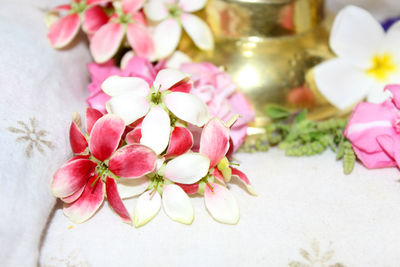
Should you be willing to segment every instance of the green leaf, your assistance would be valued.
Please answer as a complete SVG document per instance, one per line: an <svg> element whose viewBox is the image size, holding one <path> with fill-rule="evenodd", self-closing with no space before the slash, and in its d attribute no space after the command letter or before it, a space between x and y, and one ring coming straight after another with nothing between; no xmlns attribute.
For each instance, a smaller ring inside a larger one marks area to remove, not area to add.
<svg viewBox="0 0 400 267"><path fill-rule="evenodd" d="M281 106L277 105L270 105L266 108L266 112L267 116L274 120L278 120L287 118L290 114L290 112L285 108Z"/></svg>
<svg viewBox="0 0 400 267"><path fill-rule="evenodd" d="M307 115L307 110L303 109L305 110L303 110L294 118L294 122L297 123L298 123L305 120Z"/></svg>

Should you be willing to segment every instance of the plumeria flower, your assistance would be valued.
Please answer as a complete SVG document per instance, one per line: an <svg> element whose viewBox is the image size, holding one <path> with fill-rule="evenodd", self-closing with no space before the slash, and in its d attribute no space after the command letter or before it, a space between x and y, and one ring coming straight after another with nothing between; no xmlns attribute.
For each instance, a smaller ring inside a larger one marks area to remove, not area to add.
<svg viewBox="0 0 400 267"><path fill-rule="evenodd" d="M180 39L182 30L182 26L198 48L205 50L209 50L213 48L213 37L209 28L205 22L191 13L202 9L206 5L206 0L148 0L144 7L144 10L148 19L155 21L160 22L156 27L153 35L156 47L156 52L157 58L164 58L172 54L176 48Z"/></svg>
<svg viewBox="0 0 400 267"><path fill-rule="evenodd" d="M77 224L85 221L93 215L101 205L105 196L113 210L120 216L123 222L131 223L131 218L122 201L118 192L116 180L121 178L128 179L140 178L154 170L157 156L151 149L139 144L135 144L124 146L118 149L125 127L124 121L116 115L109 114L98 118L98 113L94 112L88 115L87 126L87 136L85 137L74 122L71 125L70 134L70 138L74 153L82 153L74 157L61 167L55 174L51 183L51 190L54 196L60 198L64 203L64 214Z"/></svg>
<svg viewBox="0 0 400 267"><path fill-rule="evenodd" d="M369 102L380 103L386 99L388 95L383 89L386 84L400 82L400 51L398 48L400 45L400 23L394 24L386 34L381 26L366 10L353 6L348 6L339 12L334 22L330 37L330 46L338 57L322 63L315 67L314 71L316 84L319 90L326 99L333 105L339 109L346 109L352 106L366 97Z"/></svg>
<svg viewBox="0 0 400 267"><path fill-rule="evenodd" d="M54 16L61 12L67 12L67 15L59 19L49 22L50 26L49 31L47 36L52 46L56 48L61 48L66 46L72 41L79 31L81 24L84 31L89 34L92 34L108 21L108 16L99 5L111 1L109 0L73 0L70 4L58 6L49 12L48 16L54 17Z"/></svg>
<svg viewBox="0 0 400 267"><path fill-rule="evenodd" d="M126 77L112 76L105 80L102 86L103 91L112 97L106 104L106 108L109 113L117 115L124 119L126 126L144 117L141 126L141 136L140 143L153 149L159 155L166 149L169 143L171 131L171 126L179 119L197 126L201 127L208 121L209 117L207 106L197 97L189 93L192 84L187 75L177 70L169 69L164 69L158 73L151 88L150 89L146 81L136 77Z"/></svg>
<svg viewBox="0 0 400 267"><path fill-rule="evenodd" d="M152 56L154 52L154 47L153 40L146 27L144 18L142 13L139 12L142 6L143 0L122 0L122 2L114 2L116 13L107 24L104 25L96 32L91 40L90 47L91 52L96 62L101 63L105 62L115 55L124 39L126 35L127 40L138 56L148 58Z"/></svg>

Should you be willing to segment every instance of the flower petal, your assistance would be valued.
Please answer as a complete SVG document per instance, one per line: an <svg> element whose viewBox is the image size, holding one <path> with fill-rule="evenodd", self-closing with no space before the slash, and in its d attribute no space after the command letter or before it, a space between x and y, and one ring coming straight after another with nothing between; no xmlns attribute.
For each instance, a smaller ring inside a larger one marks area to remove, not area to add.
<svg viewBox="0 0 400 267"><path fill-rule="evenodd" d="M182 14L180 17L183 27L187 33L191 38L197 47L203 50L209 50L213 49L214 43L213 37L211 32L207 24L202 20L196 16L191 14Z"/></svg>
<svg viewBox="0 0 400 267"><path fill-rule="evenodd" d="M166 63L166 67L169 68L180 69L181 65L185 63L189 63L191 62L191 58L187 55L184 53L180 51L175 51L169 58L167 62Z"/></svg>
<svg viewBox="0 0 400 267"><path fill-rule="evenodd" d="M170 124L170 120L169 116L166 111L159 107L155 105L149 112L145 117L142 123L141 132L142 136L140 142L142 144L149 147L154 150L157 155L160 155L167 147L169 142L171 129Z"/></svg>
<svg viewBox="0 0 400 267"><path fill-rule="evenodd" d="M141 24L137 23L131 23L128 25L127 32L127 36L129 44L130 44L137 55L146 58L151 58L153 55L155 51L155 47L154 42L150 34L145 26Z"/></svg>
<svg viewBox="0 0 400 267"><path fill-rule="evenodd" d="M135 93L136 95L144 97L148 95L150 91L148 84L145 80L137 77L123 77L114 75L109 77L102 83L101 88L105 93L111 96L116 96L123 95L129 93Z"/></svg>
<svg viewBox="0 0 400 267"><path fill-rule="evenodd" d="M333 50L339 57L344 59L353 65L363 68L367 68L371 66L372 62L371 60L379 51L384 39L384 31L382 27L374 17L364 9L354 6L348 6L340 11L336 17L334 22L330 36L330 45ZM333 73L331 77L335 77Z"/></svg>
<svg viewBox="0 0 400 267"><path fill-rule="evenodd" d="M100 28L94 35L90 43L90 50L94 58L97 63L103 63L112 58L119 48L125 33L124 29L122 25L117 23L107 23Z"/></svg>
<svg viewBox="0 0 400 267"><path fill-rule="evenodd" d="M156 191L152 192L149 190L145 192L138 198L134 213L134 223L135 227L139 227L144 225L157 215L161 207L161 198L158 192Z"/></svg>
<svg viewBox="0 0 400 267"><path fill-rule="evenodd" d="M398 51L398 47L400 46L400 21L398 21L392 25L388 30L386 34L384 43L381 49L381 54L389 53L397 58L397 63L400 63L400 55Z"/></svg>
<svg viewBox="0 0 400 267"><path fill-rule="evenodd" d="M183 11L188 12L193 12L198 11L204 8L207 1L208 0L198 0L194 1L192 0L179 0L179 6Z"/></svg>
<svg viewBox="0 0 400 267"><path fill-rule="evenodd" d="M192 184L184 184L176 183L176 185L180 186L186 194L191 195L198 193L199 188L199 184L198 183Z"/></svg>
<svg viewBox="0 0 400 267"><path fill-rule="evenodd" d="M212 190L207 184L205 188L204 198L206 207L210 214L216 221L227 224L237 224L240 216L238 203L229 190L222 186L218 184L214 183L210 183L210 186L212 186Z"/></svg>
<svg viewBox="0 0 400 267"><path fill-rule="evenodd" d="M157 156L151 149L142 145L138 144L131 144L123 147L116 151L112 156L109 161L109 170L116 175L125 178L139 178L153 171L155 167Z"/></svg>
<svg viewBox="0 0 400 267"><path fill-rule="evenodd" d="M125 129L125 125L123 120L119 117L111 114L107 114L98 120L94 125L90 136L89 143L89 147L90 151L95 158L101 161L107 160L118 147L120 142L121 137Z"/></svg>
<svg viewBox="0 0 400 267"><path fill-rule="evenodd" d="M136 121L145 115L146 115L149 109L150 105L147 99L141 96L139 96L135 93L131 92L126 94L112 97L106 104L106 108L108 113L115 114L121 117L124 121L126 125L128 125Z"/></svg>
<svg viewBox="0 0 400 267"><path fill-rule="evenodd" d="M391 97L390 97L393 103L396 107L398 109L400 109L400 85L396 84L390 84L392 85L387 85L384 89L385 91L389 91L391 93Z"/></svg>
<svg viewBox="0 0 400 267"><path fill-rule="evenodd" d="M149 183L149 179L145 176L140 178L134 179L126 179L122 178L118 179L117 184L117 188L121 198L124 199L136 196L142 194L147 188Z"/></svg>
<svg viewBox="0 0 400 267"><path fill-rule="evenodd" d="M56 48L60 48L64 47L69 44L72 40L77 34L79 30L80 26L80 19L78 15L74 13L66 16L53 23L50 27L47 36L52 46Z"/></svg>
<svg viewBox="0 0 400 267"><path fill-rule="evenodd" d="M54 174L53 179L51 183L51 191L55 197L63 198L71 195L85 185L87 181L94 173L97 164L88 159L76 159L65 164Z"/></svg>
<svg viewBox="0 0 400 267"><path fill-rule="evenodd" d="M97 5L89 7L86 11L85 10L83 24L82 26L83 30L89 34L94 34L102 26L107 23L109 19L103 8Z"/></svg>
<svg viewBox="0 0 400 267"><path fill-rule="evenodd" d="M173 53L178 45L181 35L182 29L178 22L175 19L171 18L162 22L156 26L153 36L154 42L155 44L156 56L159 60L167 57Z"/></svg>
<svg viewBox="0 0 400 267"><path fill-rule="evenodd" d="M128 145L129 144L140 143L140 140L142 136L141 129L141 127L137 127L131 131L127 134L125 139Z"/></svg>
<svg viewBox="0 0 400 267"><path fill-rule="evenodd" d="M169 161L166 165L164 173L164 176L171 181L183 184L192 184L198 181L206 175L209 169L210 160L207 157L199 153L187 153Z"/></svg>
<svg viewBox="0 0 400 267"><path fill-rule="evenodd" d="M175 69L164 69L160 71L159 71L157 75L153 84L154 88L160 90L161 92L167 90L180 82L185 79L189 77L188 76L187 74Z"/></svg>
<svg viewBox="0 0 400 267"><path fill-rule="evenodd" d="M84 190L86 185L82 186L81 188L71 195L67 197L61 198L62 201L66 203L71 203L77 200L82 194Z"/></svg>
<svg viewBox="0 0 400 267"><path fill-rule="evenodd" d="M400 143L400 141L398 135L379 135L381 136L377 136L377 141L387 155L388 155L392 158L395 159L395 155L396 151L399 147L398 146Z"/></svg>
<svg viewBox="0 0 400 267"><path fill-rule="evenodd" d="M95 109L91 108L87 108L86 111L86 130L89 135L90 135L91 132L94 125L97 121L98 120L102 117L103 117L103 114L99 111Z"/></svg>
<svg viewBox="0 0 400 267"><path fill-rule="evenodd" d="M137 11L141 8L144 1L142 0L122 0L122 7L124 12L127 13L133 13Z"/></svg>
<svg viewBox="0 0 400 267"><path fill-rule="evenodd" d="M154 0L150 0L148 1L147 1L143 8L147 18L154 21L160 21L166 18L169 14L168 8L167 7L164 2L165 1Z"/></svg>
<svg viewBox="0 0 400 267"><path fill-rule="evenodd" d="M77 223L81 223L89 219L96 212L103 202L104 198L105 191L105 187L103 181L99 178L96 183L97 176L93 176L88 180L84 190L81 196L74 202L70 204L64 204L63 212L72 222Z"/></svg>
<svg viewBox="0 0 400 267"><path fill-rule="evenodd" d="M229 128L227 128L221 120L214 116L204 127L201 135L200 142L200 148L199 152L206 156L210 159L210 168L214 167L220 162L222 158L224 158L229 149Z"/></svg>
<svg viewBox="0 0 400 267"><path fill-rule="evenodd" d="M318 65L314 69L314 75L316 84L318 89L327 100L338 109L345 109L349 108L363 99L367 94L372 84L372 80L360 69L357 69L341 59L333 59L324 62Z"/></svg>
<svg viewBox="0 0 400 267"><path fill-rule="evenodd" d="M239 170L235 168L231 167L233 177L237 177L246 187L249 193L253 195L257 195L257 194L254 188L251 184L249 179L248 178L244 173Z"/></svg>
<svg viewBox="0 0 400 267"><path fill-rule="evenodd" d="M175 127L171 133L171 137L169 143L168 149L164 157L168 158L172 157L176 157L185 153L189 150L190 150L193 145L193 136L192 134L187 128L183 127Z"/></svg>
<svg viewBox="0 0 400 267"><path fill-rule="evenodd" d="M353 145L353 149L358 159L362 162L364 166L370 169L392 167L396 166L396 161L385 152L381 150L382 151L372 152L368 152Z"/></svg>
<svg viewBox="0 0 400 267"><path fill-rule="evenodd" d="M216 177L216 182L220 183L222 185L226 185L225 183L225 179L223 175L220 170L217 169L219 168L214 168L212 175L214 176L215 179Z"/></svg>
<svg viewBox="0 0 400 267"><path fill-rule="evenodd" d="M69 133L69 137L72 150L74 154L79 154L84 152L88 146L87 140L78 127L75 122L71 122Z"/></svg>
<svg viewBox="0 0 400 267"><path fill-rule="evenodd" d="M209 117L208 107L201 99L194 95L180 92L172 92L166 96L164 102L170 111L176 116L184 121L188 122L196 126L201 127L208 121Z"/></svg>
<svg viewBox="0 0 400 267"><path fill-rule="evenodd" d="M111 207L117 214L122 220L125 223L131 224L131 218L128 211L122 201L117 189L117 185L114 179L109 177L107 177L106 182L106 193L107 199Z"/></svg>
<svg viewBox="0 0 400 267"><path fill-rule="evenodd" d="M193 82L188 78L182 80L181 81L174 85L170 88L168 89L173 92L177 92L190 93L191 90L193 86Z"/></svg>
<svg viewBox="0 0 400 267"><path fill-rule="evenodd" d="M188 225L192 223L194 218L194 211L193 207L189 198L182 188L177 185L173 184L164 185L163 189L162 200L164 210L167 215L173 220Z"/></svg>

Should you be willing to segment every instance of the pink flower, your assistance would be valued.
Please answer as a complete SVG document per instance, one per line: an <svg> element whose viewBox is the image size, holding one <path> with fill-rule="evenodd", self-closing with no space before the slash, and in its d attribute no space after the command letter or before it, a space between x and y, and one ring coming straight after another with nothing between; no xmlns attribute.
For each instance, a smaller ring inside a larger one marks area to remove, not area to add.
<svg viewBox="0 0 400 267"><path fill-rule="evenodd" d="M74 1L71 1L71 4L63 5L58 6L51 11L50 14L57 14L63 11L67 12L67 15L59 19L50 25L49 31L47 36L52 46L56 48L62 48L69 44L77 34L82 23L83 30L90 35L97 31L98 29L108 21L108 16L99 5L111 1L109 0L78 0Z"/></svg>
<svg viewBox="0 0 400 267"><path fill-rule="evenodd" d="M366 167L373 168L392 167L396 165L395 155L395 151L399 151L400 147L396 147L397 141L400 137L399 125L400 103L400 85L389 85L384 88L392 93L392 99L379 104L362 102L356 106L345 130L345 136L351 141L354 150L358 157Z"/></svg>
<svg viewBox="0 0 400 267"><path fill-rule="evenodd" d="M254 119L255 114L249 103L244 95L236 90L237 86L229 75L210 63L183 63L180 68L183 72L192 74L191 78L194 83L191 93L201 98L207 105L211 116L216 116L226 121L234 115L239 113L240 117L232 127L230 132L233 144L233 151L237 150L243 142L246 136L248 123Z"/></svg>
<svg viewBox="0 0 400 267"><path fill-rule="evenodd" d="M85 221L93 215L101 205L105 196L113 210L119 215L124 222L131 223L131 218L122 201L118 191L116 179L124 178L127 179L137 179L154 171L157 156L152 150L139 144L128 145L118 149L125 129L125 125L123 120L117 116L108 114L104 116L99 112L92 109L88 109L87 114L86 124L88 139L83 134L77 125L73 121L70 130L70 139L72 148L75 154L80 153L65 164L54 174L51 184L51 190L53 195L61 199L64 203L64 214L77 224Z"/></svg>
<svg viewBox="0 0 400 267"><path fill-rule="evenodd" d="M115 10L116 12L108 23L104 25L96 32L91 40L90 47L91 52L96 62L103 63L112 58L118 50L125 36L130 46L133 48L137 55L148 58L154 53L154 46L152 38L146 27L143 14L139 11L143 5L143 0L122 0L122 2L114 2Z"/></svg>

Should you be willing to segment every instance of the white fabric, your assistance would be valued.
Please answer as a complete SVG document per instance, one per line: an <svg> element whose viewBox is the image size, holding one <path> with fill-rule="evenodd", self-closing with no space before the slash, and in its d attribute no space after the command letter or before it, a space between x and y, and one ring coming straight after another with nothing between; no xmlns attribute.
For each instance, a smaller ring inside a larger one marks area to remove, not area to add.
<svg viewBox="0 0 400 267"><path fill-rule="evenodd" d="M42 232L55 201L49 190L49 184L53 174L71 155L68 137L68 130L72 112L84 110L85 104L87 78L86 63L90 62L87 49L81 44L68 51L55 51L50 45L46 38L47 29L44 23L45 12L36 7L11 1L2 1L0 12L0 89L1 93L0 102L0 134L0 215L0 266L36 266L38 260L40 240ZM34 139L40 135L40 148L34 147ZM34 129L36 133L28 133Z"/></svg>
<svg viewBox="0 0 400 267"><path fill-rule="evenodd" d="M67 266L66 263L100 267L105 266L193 266L285 266L296 261L313 266L332 266L337 263L354 267L370 267L397 266L400 261L398 250L400 243L399 227L400 221L400 196L399 171L395 168L376 170L368 170L357 163L352 174L345 176L340 162L335 162L335 156L331 151L319 156L299 158L284 156L284 152L274 149L266 153L246 154L236 154L237 161L241 164L238 168L247 174L258 193L258 197L251 196L237 184L230 185L231 191L240 206L240 221L236 226L224 225L214 221L204 207L204 199L200 197L191 197L195 212L195 219L190 227L170 220L163 210L150 222L139 229L122 223L106 204L94 217L84 224L76 225L70 222L62 213L62 209L57 209L50 223L41 253L41 262L43 266ZM299 249L305 249L314 257L315 248L319 248L319 257L332 250L335 254L322 265L313 265L301 256ZM132 215L137 198L124 201L129 211Z"/></svg>

